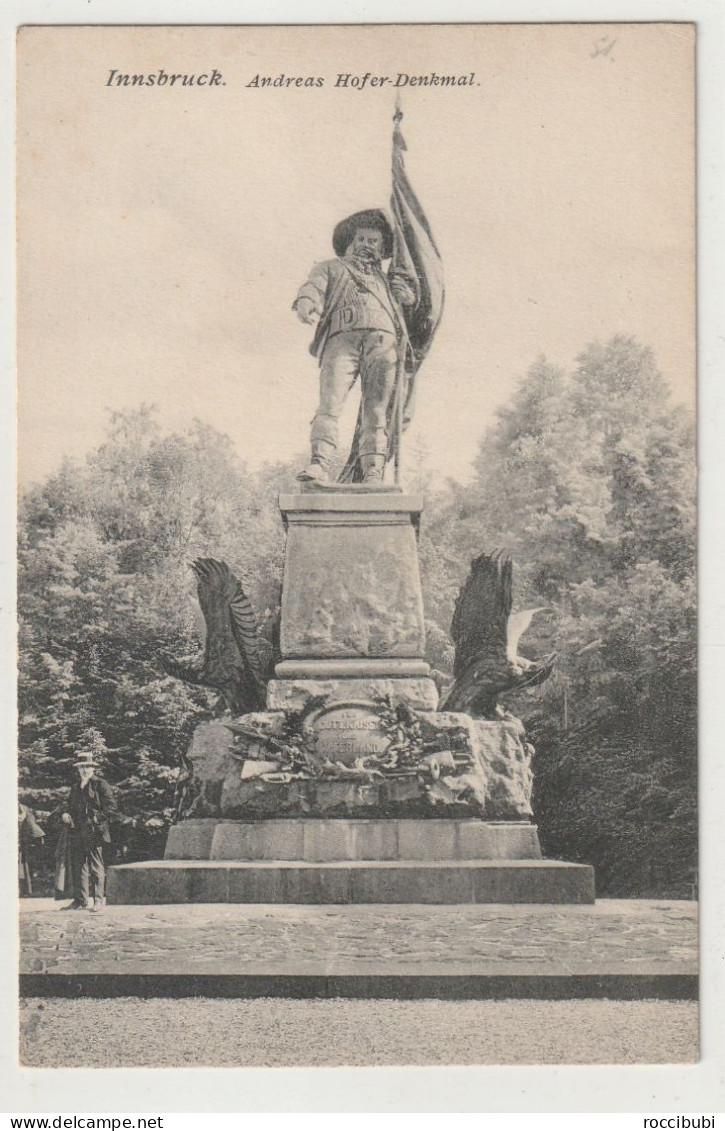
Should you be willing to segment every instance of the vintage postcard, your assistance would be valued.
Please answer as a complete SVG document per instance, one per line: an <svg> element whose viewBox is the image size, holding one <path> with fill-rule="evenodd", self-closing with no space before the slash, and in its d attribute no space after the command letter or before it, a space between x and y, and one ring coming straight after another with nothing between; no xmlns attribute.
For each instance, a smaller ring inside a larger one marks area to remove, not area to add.
<svg viewBox="0 0 725 1131"><path fill-rule="evenodd" d="M687 23L353 26L25 26L18 31L19 832L21 1064L35 1068L672 1064L698 1061L695 397L695 27Z"/></svg>

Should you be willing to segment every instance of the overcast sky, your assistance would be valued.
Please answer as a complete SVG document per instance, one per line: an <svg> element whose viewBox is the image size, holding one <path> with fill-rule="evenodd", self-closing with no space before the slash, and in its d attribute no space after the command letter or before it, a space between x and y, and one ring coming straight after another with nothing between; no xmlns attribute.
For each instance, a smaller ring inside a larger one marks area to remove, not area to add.
<svg viewBox="0 0 725 1131"><path fill-rule="evenodd" d="M421 372L417 412L409 438L420 438L436 471L465 479L485 426L539 352L566 367L589 341L628 332L652 347L677 400L694 402L694 341L692 32L686 25L608 25L344 28L30 28L21 33L19 51L19 328L21 484L55 469L64 455L81 456L102 440L108 410L156 403L163 425L183 430L195 416L230 434L240 455L253 466L303 450L317 399L318 364L307 352L310 334L289 308L313 261L330 257L334 223L356 209L388 205L392 87L336 88L337 74L476 75L473 86L402 88L408 172L436 236L446 271L446 312L433 350ZM224 86L119 88L105 85L113 68L122 73L222 73ZM257 75L324 78L324 86L258 89L247 85Z"/></svg>

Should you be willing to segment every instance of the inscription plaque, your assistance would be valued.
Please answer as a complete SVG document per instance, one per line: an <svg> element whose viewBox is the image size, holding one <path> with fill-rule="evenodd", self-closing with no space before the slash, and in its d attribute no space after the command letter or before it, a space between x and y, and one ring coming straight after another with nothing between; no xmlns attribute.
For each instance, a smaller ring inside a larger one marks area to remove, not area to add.
<svg viewBox="0 0 725 1131"><path fill-rule="evenodd" d="M389 739L382 726L374 705L364 702L333 703L313 713L306 722L309 735L313 740L315 752L321 759L351 765L359 758L383 753L389 745Z"/></svg>

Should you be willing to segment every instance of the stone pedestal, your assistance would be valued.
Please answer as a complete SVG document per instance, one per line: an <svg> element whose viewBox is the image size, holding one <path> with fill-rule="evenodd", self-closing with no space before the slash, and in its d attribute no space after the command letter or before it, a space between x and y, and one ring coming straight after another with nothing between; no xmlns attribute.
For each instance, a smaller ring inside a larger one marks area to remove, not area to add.
<svg viewBox="0 0 725 1131"><path fill-rule="evenodd" d="M267 710L272 711L300 711L305 709L312 699L323 698L330 703L365 700L370 701L386 697L403 701L414 711L435 712L440 698L437 688L432 678L392 677L366 677L300 679L289 678L270 680L267 686Z"/></svg>
<svg viewBox="0 0 725 1131"><path fill-rule="evenodd" d="M418 566L416 536L423 503L420 496L389 493L371 494L312 492L280 496L279 504L287 533L281 614L280 647L282 658L276 669L277 678L303 679L418 678L427 676L422 595Z"/></svg>

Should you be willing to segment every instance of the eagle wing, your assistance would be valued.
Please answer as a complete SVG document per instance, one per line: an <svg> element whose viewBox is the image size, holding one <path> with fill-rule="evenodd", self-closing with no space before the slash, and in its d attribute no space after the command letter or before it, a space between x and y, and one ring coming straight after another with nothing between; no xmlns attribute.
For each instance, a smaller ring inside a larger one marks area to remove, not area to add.
<svg viewBox="0 0 725 1131"><path fill-rule="evenodd" d="M256 618L250 601L237 578L225 562L210 558L197 559L191 567L196 577L199 602L206 624L204 671L209 682L220 687L236 684L237 690L235 701L239 709L253 710L264 703L262 667Z"/></svg>
<svg viewBox="0 0 725 1131"><path fill-rule="evenodd" d="M518 647L520 639L528 629L535 614L548 610L549 606L541 606L535 608L523 610L511 615L508 622L507 635L507 658L512 664L516 664L518 659Z"/></svg>
<svg viewBox="0 0 725 1131"><path fill-rule="evenodd" d="M225 562L210 558L201 558L192 563L191 568L197 580L198 603L205 623L201 633L204 643L203 657L178 660L163 656L159 658L165 673L183 681L215 689L221 696L219 704L235 716L262 708L265 701L265 681L262 671L263 663L255 616L251 604L238 580Z"/></svg>
<svg viewBox="0 0 725 1131"><path fill-rule="evenodd" d="M475 717L495 718L498 695L520 688L536 686L546 680L552 673L556 658L554 654L537 663L518 659L517 652L519 639L528 627L535 613L545 608L524 610L512 617L512 582L513 568L511 556L499 549L489 555L483 554L473 561L470 574L457 600L451 630L455 646L454 681L443 703L442 710L463 711Z"/></svg>
<svg viewBox="0 0 725 1131"><path fill-rule="evenodd" d="M244 662L246 668L256 681L262 681L262 664L260 651L257 620L251 602L244 592L240 583L230 574L236 585L235 591L229 606L232 634Z"/></svg>
<svg viewBox="0 0 725 1131"><path fill-rule="evenodd" d="M501 550L496 550L491 554L482 554L472 561L470 573L457 599L451 627L451 634L455 647L454 676L457 680L474 662L485 658L495 667L506 665L508 639L507 630L512 604L512 558Z"/></svg>
<svg viewBox="0 0 725 1131"><path fill-rule="evenodd" d="M206 625L206 634L204 660L204 672L211 685L220 686L229 681L235 671L239 671L243 666L243 659L233 635L231 625L230 606L236 594L239 583L225 563L211 558L204 558L193 561L191 568L197 580L197 594Z"/></svg>

